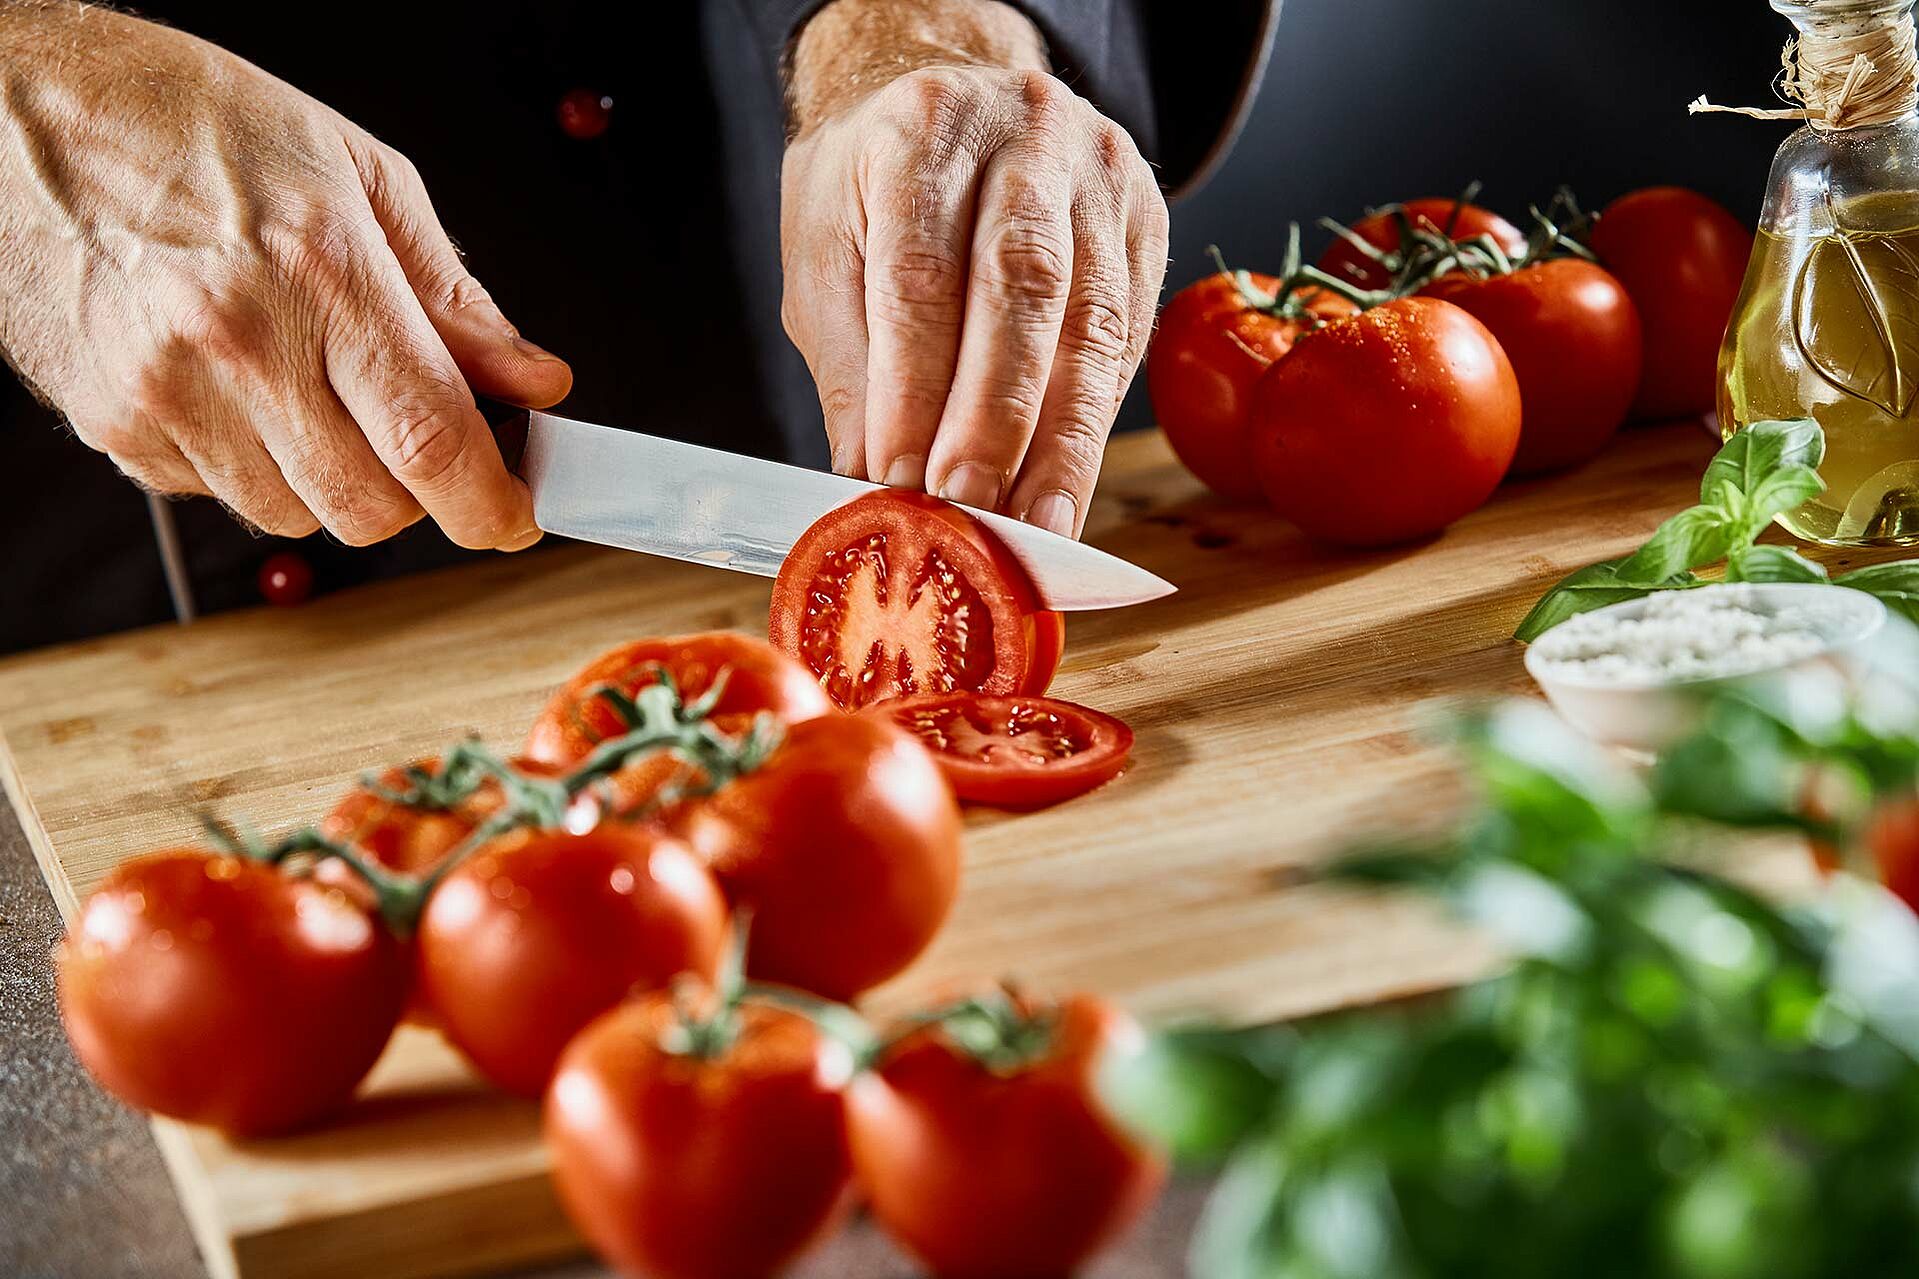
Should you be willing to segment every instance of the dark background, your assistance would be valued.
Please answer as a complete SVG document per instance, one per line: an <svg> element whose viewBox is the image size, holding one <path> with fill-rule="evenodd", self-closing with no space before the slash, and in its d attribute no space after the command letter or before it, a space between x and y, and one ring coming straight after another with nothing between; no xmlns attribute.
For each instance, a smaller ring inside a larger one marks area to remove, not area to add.
<svg viewBox="0 0 1919 1279"><path fill-rule="evenodd" d="M726 218L718 192L682 176L716 148L759 148L758 168L777 172L777 131L721 125L720 97L770 116L764 86L681 83L699 45L726 39L726 0L676 0L646 6L579 0L451 6L355 2L322 7L155 0L150 11L218 39L340 108L411 153L474 268L528 335L571 357L598 343L564 412L664 431L691 430L745 452L776 453L782 431L759 391L767 382L793 383L794 368L687 376L732 341L679 319L675 300L696 289L763 301L777 297L777 279L740 277L713 244L755 234ZM1762 0L1287 0L1264 84L1236 149L1205 186L1175 207L1168 293L1211 270L1204 249L1217 242L1237 265L1271 266L1291 220L1344 216L1388 199L1453 194L1475 177L1486 184L1482 200L1521 222L1527 205L1567 182L1592 206L1637 186L1669 182L1694 186L1753 219L1782 126L1684 111L1697 94L1737 104L1765 103L1787 26ZM171 616L141 497L6 378L0 382L0 652ZM175 506L203 608L256 603L255 569L283 543L238 536L211 502ZM325 590L456 556L430 527L418 527L387 546L352 552L315 537L302 545ZM550 104L568 87L612 88L619 102L605 146L555 145ZM688 235L610 223L606 192L638 210L670 209ZM1153 24L1206 23L1207 5L1192 0L1150 0ZM817 408L800 388L785 435L817 443ZM1151 423L1142 378L1120 415L1122 429ZM1236 82L1244 53L1222 47L1218 75ZM459 14L457 40L435 40L447 13ZM483 75L459 64L474 49Z"/></svg>

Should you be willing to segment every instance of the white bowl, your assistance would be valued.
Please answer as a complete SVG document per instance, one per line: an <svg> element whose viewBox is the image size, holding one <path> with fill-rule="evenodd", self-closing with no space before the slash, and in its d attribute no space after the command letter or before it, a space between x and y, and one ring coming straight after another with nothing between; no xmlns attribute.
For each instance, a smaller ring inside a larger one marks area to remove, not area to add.
<svg viewBox="0 0 1919 1279"><path fill-rule="evenodd" d="M1911 697L1919 687L1919 640L1908 626L1890 627L1888 609L1875 596L1837 586L1813 583L1711 584L1688 593L1736 591L1765 610L1799 606L1817 610L1824 647L1814 653L1764 668L1715 677L1658 681L1625 682L1551 668L1550 630L1527 647L1525 666L1557 712L1570 724L1601 743L1654 754L1696 728L1704 694L1729 685L1765 684L1769 692L1802 705L1842 704L1849 690L1879 686L1883 676L1909 680L1900 697ZM1607 606L1586 616L1638 617L1649 607L1649 597Z"/></svg>

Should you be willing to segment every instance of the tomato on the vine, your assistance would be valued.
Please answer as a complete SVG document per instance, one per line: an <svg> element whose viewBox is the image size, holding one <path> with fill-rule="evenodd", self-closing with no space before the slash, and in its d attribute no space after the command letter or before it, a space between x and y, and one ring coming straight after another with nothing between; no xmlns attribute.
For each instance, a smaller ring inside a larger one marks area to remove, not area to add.
<svg viewBox="0 0 1919 1279"><path fill-rule="evenodd" d="M774 587L768 634L776 647L798 659L840 706L853 709L887 698L925 692L976 691L998 694L1043 692L1057 669L1061 636L1057 617L1049 618L1025 572L1000 541L964 509L919 493L884 489L866 495L826 513L802 535L786 558Z"/></svg>
<svg viewBox="0 0 1919 1279"><path fill-rule="evenodd" d="M427 801L408 803L399 798L417 786L419 775L436 773L442 765L438 758L427 758L411 765L392 767L371 780L357 783L322 819L318 830L327 839L367 853L383 867L411 875L425 875L506 804L499 781L488 777L474 791L452 804L438 805ZM599 816L595 793L578 796L569 815L569 827L582 828L593 825ZM530 777L552 779L562 774L560 767L523 757L508 761L515 770ZM337 879L344 872L341 863L331 860L321 865Z"/></svg>
<svg viewBox="0 0 1919 1279"><path fill-rule="evenodd" d="M1097 1075L1106 1054L1138 1049L1139 1028L1122 1011L1092 996L1078 996L1049 1007L998 995L982 1000L963 1039L937 1021L892 1046L874 1071L854 1080L847 1097L853 1162L874 1216L884 1229L943 1279L1029 1279L1073 1274L1149 1206L1165 1180L1165 1162L1119 1126L1099 1098Z"/></svg>
<svg viewBox="0 0 1919 1279"><path fill-rule="evenodd" d="M1753 246L1753 232L1724 208L1701 194L1676 187L1655 187L1624 195L1603 209L1591 235L1591 247L1636 302L1642 321L1644 358L1634 414L1650 419L1703 414L1715 405L1719 350L1742 285Z"/></svg>
<svg viewBox="0 0 1919 1279"><path fill-rule="evenodd" d="M1500 344L1480 321L1447 301L1416 297L1394 300L1302 336L1291 354L1272 367L1256 386L1250 432L1262 485L1275 510L1315 539L1340 545L1375 546L1407 541L1437 531L1484 503L1506 474L1520 440L1522 413L1519 384Z"/></svg>
<svg viewBox="0 0 1919 1279"><path fill-rule="evenodd" d="M398 1021L409 987L403 950L381 922L347 892L248 858L181 848L139 857L116 868L87 901L58 955L58 994L66 1031L80 1060L104 1089L143 1109L247 1138L284 1132L312 1123L346 1103L381 1053Z"/></svg>
<svg viewBox="0 0 1919 1279"><path fill-rule="evenodd" d="M1462 242L1489 235L1509 257L1523 253L1528 240L1521 230L1499 214L1456 198L1418 198L1399 206L1415 228L1435 231ZM1321 257L1318 266L1333 277L1368 290L1381 289L1393 283L1386 269L1344 238L1337 236ZM1400 226L1392 205L1355 222L1349 229L1355 236L1385 253L1401 248Z"/></svg>
<svg viewBox="0 0 1919 1279"><path fill-rule="evenodd" d="M1422 293L1460 306L1488 328L1510 362L1521 393L1523 422L1510 473L1521 476L1570 466L1596 454L1624 422L1638 388L1641 360L1641 326L1638 311L1624 287L1601 267L1576 257L1540 260L1510 273L1480 278L1458 271L1429 284Z"/></svg>
<svg viewBox="0 0 1919 1279"><path fill-rule="evenodd" d="M1221 496L1246 502L1259 498L1260 490L1246 433L1252 388L1262 373L1290 350L1307 322L1279 317L1254 305L1231 275L1220 271L1180 290L1161 312L1147 357L1148 386L1155 416L1176 456L1193 474ZM1331 292L1321 291L1302 299L1307 310L1323 320L1353 314L1355 304ZM1249 284L1269 296L1279 282L1272 276L1249 273Z"/></svg>
<svg viewBox="0 0 1919 1279"><path fill-rule="evenodd" d="M733 904L752 912L747 972L754 976L846 1001L900 972L929 944L950 909L958 884L962 825L955 800L931 755L906 732L877 718L835 715L794 724L766 762L713 793L669 810L664 819L705 859Z"/></svg>
<svg viewBox="0 0 1919 1279"><path fill-rule="evenodd" d="M583 1234L603 1256L629 1274L665 1279L741 1279L775 1274L833 1228L849 1205L851 1172L840 1087L852 1071L851 1055L798 1014L756 1003L743 1004L718 1027L690 1025L675 998L661 994L623 1003L589 1025L567 1047L546 1097L543 1128L561 1201Z"/></svg>
<svg viewBox="0 0 1919 1279"><path fill-rule="evenodd" d="M535 1097L544 1089L564 1044L587 1022L634 991L662 988L683 972L711 978L728 928L726 903L712 876L684 844L656 828L622 822L605 822L584 833L522 829L483 845L438 883L421 914L415 946L421 999L446 1035L488 1079L508 1090Z"/></svg>
<svg viewBox="0 0 1919 1279"><path fill-rule="evenodd" d="M698 700L725 671L725 687L709 718L717 728L739 733L765 712L784 722L796 722L827 713L833 707L810 672L766 642L733 632L711 632L677 637L640 640L623 644L595 658L568 680L540 712L525 742L524 753L529 760L559 766L578 763L603 741L622 735L626 726L596 690L609 686L630 697L656 683L662 670L668 672L686 701Z"/></svg>
<svg viewBox="0 0 1919 1279"><path fill-rule="evenodd" d="M1077 796L1112 779L1123 769L1135 737L1131 729L1114 717L1086 707L1048 697L996 697L961 693L924 695L880 704L863 713L885 717L916 736L931 750L959 799L1011 809L1037 809Z"/></svg>

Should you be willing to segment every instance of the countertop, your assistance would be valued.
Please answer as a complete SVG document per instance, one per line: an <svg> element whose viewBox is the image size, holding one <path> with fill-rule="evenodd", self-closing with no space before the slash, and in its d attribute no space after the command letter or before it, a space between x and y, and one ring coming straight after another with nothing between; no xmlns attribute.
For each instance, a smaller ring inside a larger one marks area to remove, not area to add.
<svg viewBox="0 0 1919 1279"><path fill-rule="evenodd" d="M0 1274L18 1279L203 1279L206 1275L154 1142L143 1119L96 1089L75 1060L59 1025L50 954L61 933L60 920L11 806L0 801ZM1175 1183L1125 1247L1103 1260L1085 1279L1173 1279L1205 1187L1195 1181ZM908 1279L916 1273L869 1223L860 1221L810 1258L790 1279ZM611 1273L589 1261L521 1273L521 1279L601 1279Z"/></svg>

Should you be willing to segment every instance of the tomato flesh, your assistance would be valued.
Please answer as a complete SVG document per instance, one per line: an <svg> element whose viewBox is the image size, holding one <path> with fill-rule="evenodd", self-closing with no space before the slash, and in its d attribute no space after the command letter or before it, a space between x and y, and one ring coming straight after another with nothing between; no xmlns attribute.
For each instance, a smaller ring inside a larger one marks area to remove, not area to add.
<svg viewBox="0 0 1919 1279"><path fill-rule="evenodd" d="M1093 789L1116 776L1126 763L1134 738L1132 731L1116 718L1072 703L1044 697L988 697L974 694L926 695L886 703L869 713L887 716L920 739L933 753L959 799L1009 808L1032 809L1063 801Z"/></svg>
<svg viewBox="0 0 1919 1279"><path fill-rule="evenodd" d="M838 705L851 709L909 694L963 690L1005 693L1042 690L1056 669L1061 635L1020 566L984 526L960 509L924 495L889 490L869 495L830 512L805 533L790 553L775 585L769 631L775 646L797 658Z"/></svg>

